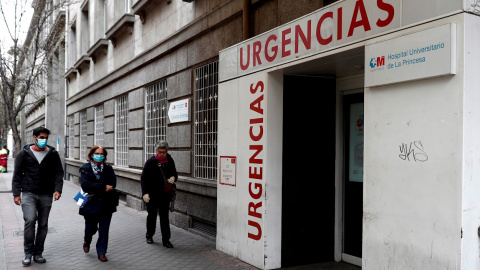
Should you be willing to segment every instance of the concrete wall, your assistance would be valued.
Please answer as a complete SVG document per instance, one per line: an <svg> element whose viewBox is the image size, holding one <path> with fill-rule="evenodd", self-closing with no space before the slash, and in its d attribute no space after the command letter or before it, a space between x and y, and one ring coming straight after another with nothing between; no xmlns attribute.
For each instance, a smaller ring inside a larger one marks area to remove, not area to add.
<svg viewBox="0 0 480 270"><path fill-rule="evenodd" d="M480 21L478 17L470 14L465 14L465 33L464 40L465 48L462 56L465 64L464 101L463 122L464 127L463 142L463 176L462 199L462 228L463 236L461 240L461 261L462 269L480 269L480 243L478 230L480 226L480 213L479 208L480 202L480 198L477 191L480 190L480 139L480 129L478 123L480 116L480 92L478 87L480 84L480 77L475 75L480 69L480 39L476 33L480 27Z"/></svg>
<svg viewBox="0 0 480 270"><path fill-rule="evenodd" d="M465 74L463 66L463 16L459 15L451 18L457 25L457 71L455 75L371 88L365 88L364 198L362 267L366 269L460 269L461 264L462 210L463 155L464 101L463 81ZM417 28L382 37L388 39L413 31L418 31L447 23L450 19L444 19L433 23L421 25Z"/></svg>

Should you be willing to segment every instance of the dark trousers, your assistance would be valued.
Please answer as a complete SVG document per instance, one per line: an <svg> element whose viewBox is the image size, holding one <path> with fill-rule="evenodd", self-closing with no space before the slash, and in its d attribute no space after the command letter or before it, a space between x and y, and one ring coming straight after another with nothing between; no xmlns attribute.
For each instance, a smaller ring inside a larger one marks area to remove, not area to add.
<svg viewBox="0 0 480 270"><path fill-rule="evenodd" d="M100 213L98 214L84 214L85 224L85 234L84 239L87 244L90 245L93 236L98 230L99 234L96 244L97 255L103 255L107 253L109 233L109 229L112 217L112 213Z"/></svg>
<svg viewBox="0 0 480 270"><path fill-rule="evenodd" d="M170 196L167 194L163 194L163 196L159 198L158 197L154 197L150 199L149 203L147 203L147 213L148 213L147 217L146 226L147 228L146 237L152 237L155 233L156 229L156 225L157 215L158 214L160 218L160 226L162 237L162 241L169 241L171 234L169 220L169 210Z"/></svg>
<svg viewBox="0 0 480 270"><path fill-rule="evenodd" d="M48 230L48 221L49 215L52 205L53 195L38 195L28 192L22 192L22 205L21 203L24 221L24 250L25 254L41 254L44 250L44 244ZM38 220L37 232L35 234L35 228Z"/></svg>

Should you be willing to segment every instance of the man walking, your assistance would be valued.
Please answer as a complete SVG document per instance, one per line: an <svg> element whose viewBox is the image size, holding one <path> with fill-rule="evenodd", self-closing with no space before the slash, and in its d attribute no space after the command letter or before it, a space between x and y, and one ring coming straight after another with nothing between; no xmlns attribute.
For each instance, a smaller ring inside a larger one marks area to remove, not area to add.
<svg viewBox="0 0 480 270"><path fill-rule="evenodd" d="M52 204L53 199L56 200L60 199L63 186L63 169L59 155L55 148L47 145L47 142L50 131L43 127L38 127L33 130L33 136L34 144L27 145L20 151L15 159L12 187L15 204L21 205L23 213L24 222L24 249L25 255L22 261L23 265L30 266L33 256L33 260L38 263L45 263L46 261L42 254L44 250L44 244L48 229L48 219ZM35 235L35 225L38 220L38 227Z"/></svg>

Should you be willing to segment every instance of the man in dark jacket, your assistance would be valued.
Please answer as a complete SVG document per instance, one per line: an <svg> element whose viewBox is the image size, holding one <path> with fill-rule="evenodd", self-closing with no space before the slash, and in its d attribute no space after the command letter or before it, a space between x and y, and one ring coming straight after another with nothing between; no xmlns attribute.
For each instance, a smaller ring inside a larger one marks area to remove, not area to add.
<svg viewBox="0 0 480 270"><path fill-rule="evenodd" d="M25 146L18 154L15 160L12 187L15 204L21 205L25 222L24 225L24 249L25 255L22 261L23 265L30 265L32 260L32 255L34 261L38 263L45 263L46 261L42 255L44 248L44 244L48 229L48 219L52 204L52 200L58 200L61 196L63 185L63 175L64 173L59 155L55 148L47 145L47 142L50 131L43 127L38 127L33 130L33 139L35 143ZM35 225L38 220L38 227L36 235L35 233Z"/></svg>

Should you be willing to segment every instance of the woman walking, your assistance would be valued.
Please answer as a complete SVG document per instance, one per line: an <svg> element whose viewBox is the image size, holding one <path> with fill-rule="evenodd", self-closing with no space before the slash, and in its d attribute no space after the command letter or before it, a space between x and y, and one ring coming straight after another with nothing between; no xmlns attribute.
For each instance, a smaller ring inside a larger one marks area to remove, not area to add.
<svg viewBox="0 0 480 270"><path fill-rule="evenodd" d="M82 190L91 196L85 205L79 210L79 214L84 216L85 222L85 231L83 249L85 253L89 253L93 235L98 231L99 235L96 244L96 249L99 260L103 262L109 261L106 256L108 244L108 238L110 225L113 213L116 212L118 203L118 194L115 189L116 185L116 176L111 166L105 163L107 156L107 150L95 144L89 151L87 157L88 162L83 165L80 169L81 176L80 181Z"/></svg>
<svg viewBox="0 0 480 270"><path fill-rule="evenodd" d="M163 246L169 248L173 248L173 246L170 242L170 236L171 236L169 220L169 205L172 199L173 191L166 191L165 186L169 184L174 184L178 177L174 161L168 152L168 145L166 141L160 140L155 145L155 155L146 161L142 172L141 179L142 195L147 207L147 214L146 228L147 226L146 239L148 244L153 244L153 236L155 233L156 227L157 213L160 217L160 226L162 237Z"/></svg>

